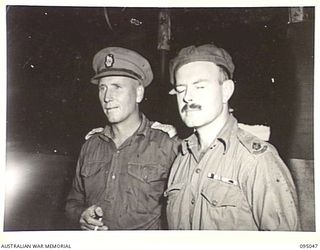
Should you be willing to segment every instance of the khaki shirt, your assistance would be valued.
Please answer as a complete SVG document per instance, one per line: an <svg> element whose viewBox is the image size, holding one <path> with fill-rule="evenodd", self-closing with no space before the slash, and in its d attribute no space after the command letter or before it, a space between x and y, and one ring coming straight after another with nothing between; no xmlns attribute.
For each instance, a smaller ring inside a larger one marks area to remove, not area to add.
<svg viewBox="0 0 320 250"><path fill-rule="evenodd" d="M151 128L151 122L143 115L142 122L136 133L130 137L117 149L110 135L110 127L107 126L102 134L94 135L83 145L78 161L76 172L71 190L67 199L66 210L68 217L79 223L80 214L87 208L93 205L101 206L103 210L103 222L110 230L129 229L162 229L161 220L162 208L164 208L163 200L163 193L166 186L170 168L177 154L178 140L172 139L164 132Z"/></svg>
<svg viewBox="0 0 320 250"><path fill-rule="evenodd" d="M263 141L239 128L236 120L231 114L225 125L209 149L202 156L198 150L198 141L196 135L192 135L182 143L182 148L172 167L168 184L168 189L164 192L168 199L167 214L169 229L205 229L228 230L300 230L300 225L298 215L297 199L295 187L289 171L279 156L275 148L268 143Z"/></svg>

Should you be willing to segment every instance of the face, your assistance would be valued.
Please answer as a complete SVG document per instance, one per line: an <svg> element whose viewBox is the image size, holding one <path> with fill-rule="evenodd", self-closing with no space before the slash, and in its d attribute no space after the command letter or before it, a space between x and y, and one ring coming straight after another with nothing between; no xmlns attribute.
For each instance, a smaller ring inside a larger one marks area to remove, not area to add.
<svg viewBox="0 0 320 250"><path fill-rule="evenodd" d="M221 115L228 110L227 102L232 94L233 88L231 93L229 88L224 86L225 82L221 83L220 80L221 73L218 66L211 62L195 61L181 66L176 72L176 86L178 106L181 118L188 127L196 128L200 128L213 122Z"/></svg>
<svg viewBox="0 0 320 250"><path fill-rule="evenodd" d="M139 109L138 105L141 101L143 97L143 88L138 81L127 77L117 76L110 76L99 79L99 97L101 105L106 116L110 124L118 124L129 120L135 116L139 114Z"/></svg>

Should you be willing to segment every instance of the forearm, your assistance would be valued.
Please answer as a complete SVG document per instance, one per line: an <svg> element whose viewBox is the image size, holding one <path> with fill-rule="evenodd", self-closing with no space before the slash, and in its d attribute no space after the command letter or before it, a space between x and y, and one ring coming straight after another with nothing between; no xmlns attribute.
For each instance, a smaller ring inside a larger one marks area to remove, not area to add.
<svg viewBox="0 0 320 250"><path fill-rule="evenodd" d="M66 200L66 204L65 211L67 218L71 220L74 223L79 223L80 216L83 211L87 208L87 206L83 189L79 177L74 178L72 187Z"/></svg>

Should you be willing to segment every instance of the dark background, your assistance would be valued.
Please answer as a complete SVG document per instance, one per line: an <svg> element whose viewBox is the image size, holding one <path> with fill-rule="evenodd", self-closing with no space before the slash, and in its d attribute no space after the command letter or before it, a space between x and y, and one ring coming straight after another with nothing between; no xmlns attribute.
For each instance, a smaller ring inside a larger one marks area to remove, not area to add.
<svg viewBox="0 0 320 250"><path fill-rule="evenodd" d="M175 125L181 137L187 136L191 132L183 126L177 111L175 99L167 94L170 89L168 74L161 75L161 58L165 53L165 63L174 56L180 48L193 44L213 43L224 48L231 54L236 67L234 79L236 83L236 89L231 101L234 113L240 122L250 124L260 124L271 126L271 141L278 149L284 160L291 158L313 159L313 143L310 139L298 149L288 147L295 131L299 97L297 67L309 68L304 73L313 84L313 26L314 8L306 8L307 22L295 24L289 23L289 8L180 8L170 9L172 26L171 51L163 52L157 49L158 23L159 8L108 8L17 6L7 6L7 170L15 169L24 176L25 184L19 184L25 192L21 199L13 192L7 190L5 225L5 230L44 230L69 228L63 217L64 200L71 182L77 157L86 133L93 128L105 126L105 119L98 100L98 89L89 81L94 72L91 65L94 54L99 50L108 46L121 46L135 50L145 56L151 63L155 77L153 83L147 89L141 109L150 119ZM313 139L313 107L307 107L311 121L305 129L309 130ZM310 93L305 93L313 103L313 85ZM130 22L134 18L140 21L141 25L135 25ZM108 13L109 25L106 20L105 11Z"/></svg>

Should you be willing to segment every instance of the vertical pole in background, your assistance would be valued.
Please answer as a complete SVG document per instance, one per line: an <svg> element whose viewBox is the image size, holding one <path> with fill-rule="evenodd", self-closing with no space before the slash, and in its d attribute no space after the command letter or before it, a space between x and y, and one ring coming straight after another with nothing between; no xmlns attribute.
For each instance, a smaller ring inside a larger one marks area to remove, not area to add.
<svg viewBox="0 0 320 250"><path fill-rule="evenodd" d="M167 56L168 52L170 49L171 29L171 26L170 11L167 9L163 9L159 11L159 18L158 39L158 44L157 49L160 50L161 63L161 67L160 82L162 86L165 86L166 82Z"/></svg>
<svg viewBox="0 0 320 250"><path fill-rule="evenodd" d="M313 126L314 128L313 115L314 111L313 104L314 74L314 16L312 8L298 7L289 8L289 19L287 33L287 38L290 50L292 55L294 71L294 82L291 82L286 91L286 95L290 94L290 89L294 89L295 94L293 127L288 147L289 163L291 171L296 183L299 201L302 229L305 231L315 231L315 213L314 158L313 139L314 141Z"/></svg>
<svg viewBox="0 0 320 250"><path fill-rule="evenodd" d="M160 58L160 74L159 81L157 97L159 100L159 104L163 104L164 99L166 103L166 108L163 108L163 105L159 105L159 112L162 116L160 120L164 123L172 124L179 130L181 124L179 124L180 121L175 102L175 98L168 95L168 90L172 87L169 82L168 61L168 57L170 49L171 37L171 18L172 12L168 9L160 9L158 16L158 42L157 49L159 50Z"/></svg>
<svg viewBox="0 0 320 250"><path fill-rule="evenodd" d="M293 8L289 8L289 19L287 33L287 38L290 51L292 55L293 61L296 97L295 106L295 116L295 126L293 130L289 153L290 158L304 159L313 160L313 97L314 55L314 25L312 20L313 18L308 8L298 7Z"/></svg>

